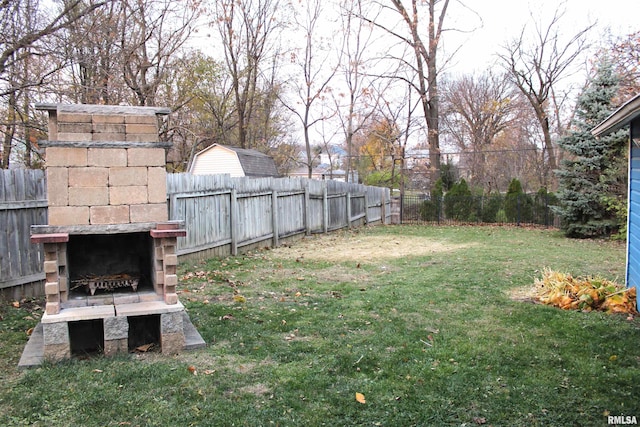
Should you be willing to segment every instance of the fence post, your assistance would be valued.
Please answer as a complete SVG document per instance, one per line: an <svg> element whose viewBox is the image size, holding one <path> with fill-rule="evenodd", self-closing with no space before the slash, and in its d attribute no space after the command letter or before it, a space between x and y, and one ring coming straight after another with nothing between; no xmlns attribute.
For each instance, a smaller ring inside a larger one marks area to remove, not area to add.
<svg viewBox="0 0 640 427"><path fill-rule="evenodd" d="M304 191L305 191L304 200L304 213L305 217L304 220L306 233L307 237L311 235L310 220L310 196L309 181L306 181Z"/></svg>
<svg viewBox="0 0 640 427"><path fill-rule="evenodd" d="M231 197L230 209L231 231L231 255L236 256L238 251L237 247L238 223L237 225L238 217L237 194L235 187L233 188L230 195Z"/></svg>
<svg viewBox="0 0 640 427"><path fill-rule="evenodd" d="M365 219L365 224L369 225L369 204L368 189L365 189L364 201Z"/></svg>
<svg viewBox="0 0 640 427"><path fill-rule="evenodd" d="M520 199L521 195L519 194L516 195L517 209L517 226L520 226L521 220L521 204Z"/></svg>
<svg viewBox="0 0 640 427"><path fill-rule="evenodd" d="M351 215L351 195L350 191L347 191L346 196L346 210L347 228L350 229L352 228Z"/></svg>
<svg viewBox="0 0 640 427"><path fill-rule="evenodd" d="M278 193L275 189L272 192L272 227L273 233L272 244L274 248L279 246L279 234L278 211Z"/></svg>
<svg viewBox="0 0 640 427"><path fill-rule="evenodd" d="M327 188L326 181L323 181L322 189L323 191L322 195L323 199L323 231L325 234L328 233L329 214L328 197L328 192Z"/></svg>

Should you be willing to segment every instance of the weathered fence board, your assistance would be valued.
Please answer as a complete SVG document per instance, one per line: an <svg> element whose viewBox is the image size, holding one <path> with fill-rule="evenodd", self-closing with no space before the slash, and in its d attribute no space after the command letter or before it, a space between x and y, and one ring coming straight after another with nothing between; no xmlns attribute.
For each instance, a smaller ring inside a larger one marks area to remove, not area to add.
<svg viewBox="0 0 640 427"><path fill-rule="evenodd" d="M46 185L43 170L0 170L0 289L14 287L44 279L42 271L43 261L42 245L34 245L30 243L30 225L46 224L47 207L46 194Z"/></svg>
<svg viewBox="0 0 640 427"><path fill-rule="evenodd" d="M320 233L350 227L356 221L389 223L389 215L382 214L390 203L389 190L355 184L332 181L321 181L298 178L262 178L258 179L234 178L227 176L193 176L189 174L170 174L167 179L167 189L169 201L170 219L184 221L188 237L178 238L178 254L183 255L203 250L228 246L228 252L234 254L242 247L258 243L276 247L280 240L298 234ZM219 200L206 202L199 200L206 198ZM365 204L367 199L372 201L370 207Z"/></svg>

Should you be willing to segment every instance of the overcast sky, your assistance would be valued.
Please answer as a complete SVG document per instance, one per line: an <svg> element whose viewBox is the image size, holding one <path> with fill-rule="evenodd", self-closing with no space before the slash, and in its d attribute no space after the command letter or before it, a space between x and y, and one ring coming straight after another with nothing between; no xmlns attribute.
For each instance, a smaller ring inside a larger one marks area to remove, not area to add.
<svg viewBox="0 0 640 427"><path fill-rule="evenodd" d="M555 10L564 3L565 14L561 21L567 26L565 35L572 36L580 30L597 21L597 26L590 34L595 40L603 35L606 29L610 29L611 33L617 35L627 34L640 30L640 0L567 0L563 2L556 0L463 0L463 3L476 12L482 20L465 10L456 2L451 2L450 10L447 17L449 25L461 28L472 28L482 25L471 34L447 33L445 43L452 46L464 45L454 58L456 63L450 71L455 72L468 72L473 70L475 63L478 69L485 69L495 62L495 54L506 41L518 36L524 24L533 25L532 16L541 23L548 24Z"/></svg>

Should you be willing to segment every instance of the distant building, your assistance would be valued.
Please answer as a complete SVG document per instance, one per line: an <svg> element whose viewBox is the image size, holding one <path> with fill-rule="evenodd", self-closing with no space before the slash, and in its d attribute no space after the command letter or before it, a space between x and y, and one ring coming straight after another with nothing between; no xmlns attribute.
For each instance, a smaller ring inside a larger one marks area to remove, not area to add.
<svg viewBox="0 0 640 427"><path fill-rule="evenodd" d="M245 149L217 144L214 144L196 153L189 168L189 172L194 175L225 174L229 174L233 177L251 177L255 178L264 177L279 177L274 159L267 155L258 151L250 149Z"/></svg>

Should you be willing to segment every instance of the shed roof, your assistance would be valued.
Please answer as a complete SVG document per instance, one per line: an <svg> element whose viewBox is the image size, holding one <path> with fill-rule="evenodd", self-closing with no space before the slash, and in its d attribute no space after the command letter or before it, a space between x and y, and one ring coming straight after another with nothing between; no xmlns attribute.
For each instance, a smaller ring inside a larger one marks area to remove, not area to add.
<svg viewBox="0 0 640 427"><path fill-rule="evenodd" d="M591 133L596 137L608 134L617 130L630 123L636 118L640 117L640 93L639 93L621 106L602 122L592 129Z"/></svg>
<svg viewBox="0 0 640 427"><path fill-rule="evenodd" d="M197 153L196 157L207 151L211 150L215 147L219 147L225 149L235 152L246 176L255 178L260 177L277 177L279 176L275 162L272 157L253 149L245 149L238 147L229 146L218 144L216 143Z"/></svg>

